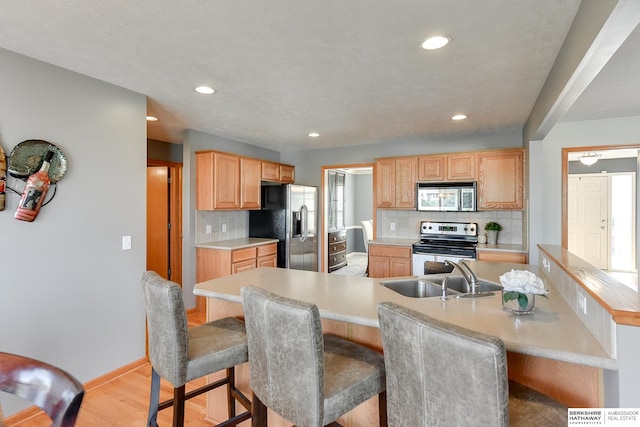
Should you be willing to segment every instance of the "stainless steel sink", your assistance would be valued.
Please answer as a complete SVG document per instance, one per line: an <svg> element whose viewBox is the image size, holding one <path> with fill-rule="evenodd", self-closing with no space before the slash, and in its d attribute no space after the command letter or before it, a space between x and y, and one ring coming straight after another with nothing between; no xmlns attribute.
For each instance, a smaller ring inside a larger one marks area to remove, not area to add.
<svg viewBox="0 0 640 427"><path fill-rule="evenodd" d="M413 298L437 297L442 295L442 285L434 282L422 279L405 279L403 280L395 280L381 281L380 284L402 295ZM454 290L448 290L447 295L453 295L459 293Z"/></svg>
<svg viewBox="0 0 640 427"><path fill-rule="evenodd" d="M471 292L470 287L464 277L460 276L449 276L447 280L447 285L448 289L456 291L465 294ZM501 291L503 288L499 285L482 279L478 279L478 292L482 293L485 292ZM436 278L429 280L441 286L444 277L440 278Z"/></svg>
<svg viewBox="0 0 640 427"><path fill-rule="evenodd" d="M381 281L380 284L404 296L416 298L438 297L442 295L442 282L447 277L447 295L461 297L473 297L470 293L470 288L464 277L460 276L434 275L427 278L418 278L390 280ZM475 296L487 296L492 295L490 292L503 290L500 285L479 278L478 283L478 292Z"/></svg>

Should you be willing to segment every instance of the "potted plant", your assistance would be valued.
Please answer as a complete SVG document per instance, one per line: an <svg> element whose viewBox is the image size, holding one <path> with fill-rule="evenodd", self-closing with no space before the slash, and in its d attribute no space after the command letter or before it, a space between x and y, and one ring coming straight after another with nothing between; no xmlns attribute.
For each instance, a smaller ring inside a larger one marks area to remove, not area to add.
<svg viewBox="0 0 640 427"><path fill-rule="evenodd" d="M486 223L485 227L484 227L487 232L487 243L490 244L496 244L497 242L498 236L498 232L502 230L502 226L498 223L493 221L491 222Z"/></svg>

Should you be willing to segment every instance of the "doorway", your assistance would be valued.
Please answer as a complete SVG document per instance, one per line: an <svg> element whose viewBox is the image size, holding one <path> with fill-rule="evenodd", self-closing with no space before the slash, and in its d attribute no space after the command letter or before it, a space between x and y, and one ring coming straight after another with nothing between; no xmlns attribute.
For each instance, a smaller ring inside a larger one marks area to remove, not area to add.
<svg viewBox="0 0 640 427"><path fill-rule="evenodd" d="M182 197L181 193L182 183L182 164L162 161L149 160L147 167L147 255L146 268L157 272L161 277L182 284Z"/></svg>
<svg viewBox="0 0 640 427"><path fill-rule="evenodd" d="M322 262L320 271L329 272L328 263L329 249L328 238L329 234L338 230L344 230L346 235L346 255L347 265L331 272L335 274L358 275L366 275L367 257L363 236L361 221L373 220L373 164L349 164L347 165L322 166L321 199L322 209L321 232Z"/></svg>
<svg viewBox="0 0 640 427"><path fill-rule="evenodd" d="M618 279L634 290L638 289L637 281L636 226L637 222L636 205L636 183L638 164L638 146L599 146L595 147L563 148L563 206L562 243L563 247L610 275Z"/></svg>

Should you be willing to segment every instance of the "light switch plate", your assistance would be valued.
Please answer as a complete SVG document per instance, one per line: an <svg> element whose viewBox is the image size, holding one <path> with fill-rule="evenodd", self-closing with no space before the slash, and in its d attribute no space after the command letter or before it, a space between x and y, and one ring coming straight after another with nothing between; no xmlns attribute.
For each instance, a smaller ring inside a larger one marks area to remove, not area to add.
<svg viewBox="0 0 640 427"><path fill-rule="evenodd" d="M131 241L131 236L123 236L122 239L122 250L130 250L132 246Z"/></svg>

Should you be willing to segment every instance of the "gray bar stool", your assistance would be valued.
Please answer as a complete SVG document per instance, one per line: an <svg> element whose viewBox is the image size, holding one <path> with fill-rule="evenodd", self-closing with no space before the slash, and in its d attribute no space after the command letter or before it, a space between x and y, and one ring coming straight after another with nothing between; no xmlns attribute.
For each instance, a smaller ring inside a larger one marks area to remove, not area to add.
<svg viewBox="0 0 640 427"><path fill-rule="evenodd" d="M186 400L223 385L227 385L227 394L229 419L217 426L233 426L252 417L250 413L251 402L235 387L234 376L234 367L248 361L245 327L242 321L234 318L224 318L189 329L180 286L161 277L153 271L148 271L142 274L141 284L145 295L148 327L149 356L152 367L152 376L148 426L157 427L157 411L174 406L173 426L184 426L184 405ZM222 379L204 386L185 394L185 383L222 370L226 370L226 376ZM160 378L164 378L174 386L174 399L159 403ZM236 416L235 407L236 400L248 410Z"/></svg>
<svg viewBox="0 0 640 427"><path fill-rule="evenodd" d="M353 342L328 334L323 335L318 309L315 305L279 296L265 290L248 285L241 290L249 348L250 384L253 391L253 426L267 426L267 407L299 427L321 427L329 424L377 394L380 414L379 421L381 426L386 426L386 406L384 360L381 354Z"/></svg>
<svg viewBox="0 0 640 427"><path fill-rule="evenodd" d="M378 305L378 312L386 367L388 400L388 417L390 425L419 427L432 425L453 426L566 426L568 422L567 408L548 397L520 384L508 381L505 345L499 338L479 333L441 321L391 302L384 302Z"/></svg>

